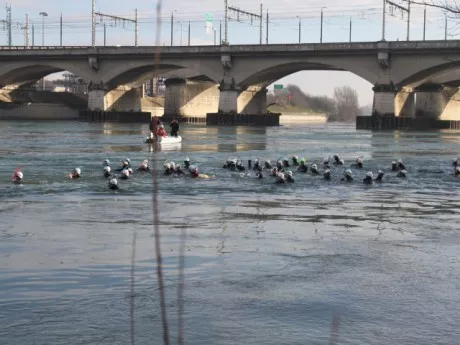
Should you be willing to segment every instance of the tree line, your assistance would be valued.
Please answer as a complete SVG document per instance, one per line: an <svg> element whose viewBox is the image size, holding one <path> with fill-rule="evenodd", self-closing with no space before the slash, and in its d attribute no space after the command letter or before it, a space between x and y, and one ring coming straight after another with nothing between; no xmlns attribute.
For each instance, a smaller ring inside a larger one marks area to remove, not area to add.
<svg viewBox="0 0 460 345"><path fill-rule="evenodd" d="M267 100L268 104L288 105L311 110L315 112L328 114L328 121L355 121L356 117L361 115L357 92L349 86L336 87L332 98L327 96L313 96L305 93L296 85L289 85L283 90L275 90L275 93L269 94Z"/></svg>

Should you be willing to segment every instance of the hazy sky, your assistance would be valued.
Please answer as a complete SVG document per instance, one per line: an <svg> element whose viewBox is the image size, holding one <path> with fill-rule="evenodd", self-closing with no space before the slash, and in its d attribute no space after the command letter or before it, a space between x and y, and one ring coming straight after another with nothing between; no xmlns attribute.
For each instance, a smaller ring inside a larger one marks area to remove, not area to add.
<svg viewBox="0 0 460 345"><path fill-rule="evenodd" d="M302 43L319 42L320 34L320 12L324 5L323 42L343 42L349 40L349 23L352 19L352 41L379 41L382 36L382 0L263 0L264 21L263 28L263 43L266 37L265 17L267 9L270 17L269 24L269 43L298 43L299 19L301 23L301 39ZM59 16L63 14L63 45L91 45L91 0L0 0L0 17L4 17L6 2L12 6L13 30L13 45L24 45L24 32L21 28L25 22L25 15L28 14L35 30L35 45L41 45L42 37L42 19L38 13L42 11L47 12L44 29L45 45L59 45ZM224 0L169 0L163 2L161 19L162 44L170 45L171 14L174 10L174 45L187 44L188 28L189 20L191 28L191 44L214 44L214 33L207 34L205 28L205 17L207 12L212 15L217 40L219 40L220 24L224 16ZM335 86L350 85L358 91L361 105L371 104L373 96L370 83L348 72L313 71L295 73L276 82L282 84L296 83L306 92L318 95L332 95ZM96 0L96 10L102 13L134 18L134 9L138 8L139 18L139 45L154 45L156 16L155 11L157 1L141 0ZM233 20L229 24L229 40L231 44L259 44L259 22L256 18L252 24L248 17L240 16L240 22L236 21L236 15L231 14ZM107 45L134 45L134 27L130 24L107 20ZM401 18L401 13L387 7L386 40L406 40L406 17ZM444 14L438 10L427 8L426 39L444 39ZM412 40L421 40L423 36L423 7L413 5L411 13L411 28L410 35ZM260 0L229 0L229 5L256 14L260 14ZM457 39L457 20L448 18L448 39ZM103 45L103 22L97 25L97 44ZM0 23L0 42L6 45L7 37L4 28ZM407 4L401 0L392 0L397 3Z"/></svg>

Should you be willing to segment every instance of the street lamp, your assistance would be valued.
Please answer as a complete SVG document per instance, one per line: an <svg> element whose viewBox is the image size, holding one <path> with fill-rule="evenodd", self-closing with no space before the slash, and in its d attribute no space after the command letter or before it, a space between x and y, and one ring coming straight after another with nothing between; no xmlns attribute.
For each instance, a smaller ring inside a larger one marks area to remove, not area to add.
<svg viewBox="0 0 460 345"><path fill-rule="evenodd" d="M298 32L299 30L298 34L299 38L298 37L299 42L298 42L300 45L301 41L301 17L299 16L297 16L295 17L299 19L298 28Z"/></svg>
<svg viewBox="0 0 460 345"><path fill-rule="evenodd" d="M39 15L42 16L42 46L44 46L44 22L46 16L47 18L48 14L45 12L40 12Z"/></svg>

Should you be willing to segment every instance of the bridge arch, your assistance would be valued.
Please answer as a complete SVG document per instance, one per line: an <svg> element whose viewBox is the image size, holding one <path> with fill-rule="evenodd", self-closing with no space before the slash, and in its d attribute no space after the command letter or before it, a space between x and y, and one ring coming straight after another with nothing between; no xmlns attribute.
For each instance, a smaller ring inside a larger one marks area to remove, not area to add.
<svg viewBox="0 0 460 345"><path fill-rule="evenodd" d="M460 81L460 61L453 61L451 62L445 63L429 67L425 69L419 71L409 76L402 80L398 85L399 88L403 88L413 89L424 84L451 84Z"/></svg>
<svg viewBox="0 0 460 345"><path fill-rule="evenodd" d="M0 89L3 88L10 87L15 88L35 82L51 74L64 71L68 71L78 76L87 82L93 77L88 68L82 63L70 63L63 61L51 61L46 63L32 63L19 62L2 64L0 68Z"/></svg>

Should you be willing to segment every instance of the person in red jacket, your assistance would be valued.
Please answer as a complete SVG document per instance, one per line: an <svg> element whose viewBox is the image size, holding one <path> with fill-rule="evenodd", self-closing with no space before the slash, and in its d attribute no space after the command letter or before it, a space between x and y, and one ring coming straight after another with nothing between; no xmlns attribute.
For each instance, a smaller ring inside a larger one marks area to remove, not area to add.
<svg viewBox="0 0 460 345"><path fill-rule="evenodd" d="M157 135L161 137L165 137L167 135L165 129L164 130L164 125L160 125L158 128Z"/></svg>

